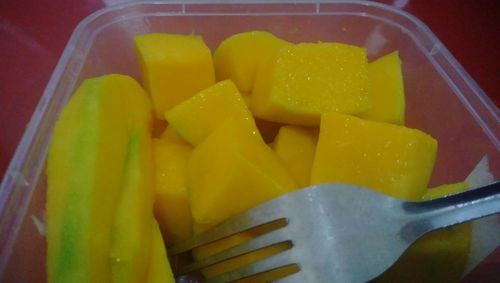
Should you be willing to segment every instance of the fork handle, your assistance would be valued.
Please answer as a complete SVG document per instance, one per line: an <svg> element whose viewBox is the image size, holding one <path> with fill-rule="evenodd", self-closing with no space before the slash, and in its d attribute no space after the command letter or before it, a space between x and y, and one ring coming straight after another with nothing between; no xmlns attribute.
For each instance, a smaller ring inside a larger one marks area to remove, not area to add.
<svg viewBox="0 0 500 283"><path fill-rule="evenodd" d="M428 201L418 202L407 202L403 204L403 209L414 215L413 220L408 223L402 231L402 236L412 241L426 233L434 230L458 224L494 214L500 213L500 182L498 181L491 184L461 193Z"/></svg>

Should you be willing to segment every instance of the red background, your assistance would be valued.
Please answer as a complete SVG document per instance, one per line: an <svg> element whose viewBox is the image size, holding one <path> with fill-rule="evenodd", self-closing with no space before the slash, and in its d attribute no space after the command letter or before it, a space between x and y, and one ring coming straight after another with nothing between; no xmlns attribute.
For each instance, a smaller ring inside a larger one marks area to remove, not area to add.
<svg viewBox="0 0 500 283"><path fill-rule="evenodd" d="M0 4L0 167L0 177L2 177L13 155L36 105L75 26L87 15L105 6L101 0L81 0L77 1L51 0L30 1L26 0L2 0ZM388 4L405 2L403 9L414 15L426 23L497 106L500 104L499 88L500 62L498 58L500 47L499 43L500 33L500 10L498 0L436 0L390 1L384 0ZM467 277L466 282L492 282L499 279L500 253L498 249L494 255ZM121 2L108 0L107 2Z"/></svg>

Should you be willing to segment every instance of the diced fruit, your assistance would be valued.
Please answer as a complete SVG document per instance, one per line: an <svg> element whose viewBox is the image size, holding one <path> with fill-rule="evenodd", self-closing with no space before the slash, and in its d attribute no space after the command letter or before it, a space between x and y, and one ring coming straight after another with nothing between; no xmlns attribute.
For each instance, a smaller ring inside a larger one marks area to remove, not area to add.
<svg viewBox="0 0 500 283"><path fill-rule="evenodd" d="M153 144L155 175L155 213L166 241L167 245L189 238L192 234L192 218L188 200L187 181L187 165L192 149L190 145L179 143L169 143L162 140L154 139Z"/></svg>
<svg viewBox="0 0 500 283"><path fill-rule="evenodd" d="M129 98L134 95L141 95L139 85L130 77L118 75L109 75L101 77L85 80L68 102L55 126L48 156L47 167L47 180L48 184L47 195L47 262L48 282L111 282L109 255L111 243L111 233L117 205L123 185L124 175L123 170L129 148L131 129L130 119Z"/></svg>
<svg viewBox="0 0 500 283"><path fill-rule="evenodd" d="M282 126L274 142L274 150L280 158L285 166L294 178L300 187L305 187L309 185L311 169L314 159L316 146L318 138L318 133L317 129L311 128L306 128L294 126Z"/></svg>
<svg viewBox="0 0 500 283"><path fill-rule="evenodd" d="M241 92L246 93L251 93L253 86L258 65L278 48L289 43L276 37L270 33L261 31L252 31L233 35L226 39L219 45L214 54L214 64L216 77L217 81L229 79L233 81Z"/></svg>
<svg viewBox="0 0 500 283"><path fill-rule="evenodd" d="M397 50L368 64L368 72L370 84L369 93L372 99L373 107L364 113L359 114L359 117L366 119L404 125L405 117L405 102L403 78L401 68L401 61Z"/></svg>
<svg viewBox="0 0 500 283"><path fill-rule="evenodd" d="M153 223L151 250L150 251L151 256L148 273L148 283L174 283L176 282L173 275L167 255L166 250L159 227L157 222L155 220ZM143 280L138 282L144 282Z"/></svg>
<svg viewBox="0 0 500 283"><path fill-rule="evenodd" d="M382 193L408 200L416 200L421 198L428 183L434 165L437 148L437 141L430 136L418 130L396 125L365 120L347 115L335 113L329 113L322 116L319 138L311 175L311 184L328 183L346 183L358 185L373 189Z"/></svg>
<svg viewBox="0 0 500 283"><path fill-rule="evenodd" d="M239 127L244 127L258 136L258 131L251 113L245 103L241 95L232 81L227 80L218 83L198 93L191 98L181 103L169 111L165 115L167 120L177 131L184 139L195 145L201 142L219 125L228 119L234 119L239 125Z"/></svg>
<svg viewBox="0 0 500 283"><path fill-rule="evenodd" d="M431 188L426 191L422 198L423 200L427 200L434 199L440 197L456 194L464 191L468 189L468 184L464 182L458 182L460 183L447 184L441 185L437 187Z"/></svg>
<svg viewBox="0 0 500 283"><path fill-rule="evenodd" d="M401 257L397 262L378 279L374 282L428 282L432 283L445 282L459 282L464 272L470 248L471 230L471 223L465 223L459 225L431 232L416 241ZM467 185L464 183L451 184L443 185L433 189L429 189L424 196L426 200L442 197L450 194L462 192L467 190ZM432 191L432 196L428 193Z"/></svg>
<svg viewBox="0 0 500 283"><path fill-rule="evenodd" d="M189 143L186 142L179 134L175 128L170 125L168 125L163 132L160 137L161 140L166 142L169 143L179 143L188 145Z"/></svg>
<svg viewBox="0 0 500 283"><path fill-rule="evenodd" d="M349 114L357 114L368 110L372 104L368 94L369 84L368 78L366 50L358 47L339 43L303 43L295 45L287 45L282 47L264 63L259 66L251 102L251 109L256 117L272 121L300 125L319 125L321 114L327 112L339 112Z"/></svg>
<svg viewBox="0 0 500 283"><path fill-rule="evenodd" d="M141 70L141 74L144 85L152 97L155 113L158 119L165 119L164 112L181 102L189 98L201 90L215 83L215 77L211 53L210 49L206 46L201 36L191 35L180 35L172 34L152 33L140 35L135 37L135 43Z"/></svg>
<svg viewBox="0 0 500 283"><path fill-rule="evenodd" d="M220 126L202 143L195 148L189 162L189 199L193 217L196 223L214 225L234 215L242 212L263 202L296 189L297 185L281 163L276 155L264 142L245 127L241 127L236 121L229 119Z"/></svg>

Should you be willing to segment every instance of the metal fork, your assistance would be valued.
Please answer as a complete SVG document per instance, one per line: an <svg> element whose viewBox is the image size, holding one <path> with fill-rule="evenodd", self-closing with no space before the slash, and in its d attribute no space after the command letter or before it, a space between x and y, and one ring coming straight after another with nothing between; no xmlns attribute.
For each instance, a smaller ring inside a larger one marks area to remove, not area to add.
<svg viewBox="0 0 500 283"><path fill-rule="evenodd" d="M412 243L427 232L494 214L500 213L500 187L498 182L462 193L434 200L419 202L409 202L384 195L357 186L340 184L326 184L309 187L271 200L224 222L215 228L195 236L168 249L169 256L174 256L192 249L268 223L280 221L285 222L284 227L262 235L210 257L181 267L177 274L186 274L231 258L273 245L288 242L292 242L292 248L265 259L226 273L210 280L210 282L230 282L285 266L296 264L299 268L298 272L279 280L279 282L366 282L375 278L391 266Z"/></svg>

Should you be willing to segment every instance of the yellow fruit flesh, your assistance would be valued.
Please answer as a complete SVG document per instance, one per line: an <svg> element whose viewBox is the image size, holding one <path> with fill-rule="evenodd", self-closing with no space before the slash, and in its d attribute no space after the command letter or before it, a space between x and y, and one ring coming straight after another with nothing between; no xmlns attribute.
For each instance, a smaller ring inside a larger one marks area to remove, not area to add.
<svg viewBox="0 0 500 283"><path fill-rule="evenodd" d="M218 47L214 53L214 64L217 82L228 79L233 81L241 92L248 93L252 92L253 86L258 65L276 50L280 47L289 43L276 37L270 33L259 31L252 31L233 35L224 40Z"/></svg>
<svg viewBox="0 0 500 283"><path fill-rule="evenodd" d="M153 176L151 138L152 111L150 102L147 95L135 81L126 88L121 90L122 99L127 99L128 104L127 113L130 135L127 154L124 165L124 175L120 195L116 209L111 234L110 262L113 282L142 282L147 275L149 260L149 245L151 241L151 234L153 199Z"/></svg>
<svg viewBox="0 0 500 283"><path fill-rule="evenodd" d="M167 245L189 238L192 234L192 218L188 200L187 183L187 163L192 150L191 146L185 144L173 143L169 143L162 140L154 139L153 144L155 175L155 214L159 223Z"/></svg>
<svg viewBox="0 0 500 283"><path fill-rule="evenodd" d="M241 95L234 84L230 81L226 80L218 83L198 93L194 96L173 108L165 114L167 120L185 140L189 141L191 144L196 145L203 141L216 127L228 119L233 119L238 123L240 127L244 127L257 136L258 132L253 118Z"/></svg>
<svg viewBox="0 0 500 283"><path fill-rule="evenodd" d="M421 198L428 183L434 165L438 143L430 136L420 131L391 124L370 121L347 115L332 113L322 115L320 133L311 175L311 184L328 183L347 183L363 186L396 197L409 200L416 200Z"/></svg>
<svg viewBox="0 0 500 283"><path fill-rule="evenodd" d="M129 137L129 126L127 122L127 106L121 92L126 92L133 80L124 76L110 75L84 81L62 112L55 127L48 155L47 168L48 189L47 194L47 269L49 282L109 282L111 278L109 258L111 239L111 229L122 184L123 174L123 167L128 149Z"/></svg>
<svg viewBox="0 0 500 283"><path fill-rule="evenodd" d="M358 47L337 43L303 43L295 45L283 46L268 60L259 66L251 102L251 109L255 116L266 120L299 125L319 125L321 114L327 112L338 112L350 114L356 114L368 110L371 106L371 102L368 92L369 82L368 80L366 50Z"/></svg>
<svg viewBox="0 0 500 283"><path fill-rule="evenodd" d="M112 240L110 254L111 267L113 282L139 282L145 278L149 261L149 252L148 248L151 241L151 228L153 201L152 186L151 141L148 131L138 130L131 138L125 168L124 184L118 204L112 230Z"/></svg>
<svg viewBox="0 0 500 283"><path fill-rule="evenodd" d="M162 236L157 222L154 220L152 227L152 240L150 253L151 255L147 279L146 283L174 283L176 282L173 275L166 252L166 248L163 242Z"/></svg>
<svg viewBox="0 0 500 283"><path fill-rule="evenodd" d="M303 128L295 126L282 126L274 142L274 150L294 178L300 187L305 187L309 185L311 169L314 159L316 146L318 138L318 133L317 129L311 128Z"/></svg>
<svg viewBox="0 0 500 283"><path fill-rule="evenodd" d="M369 93L373 103L373 107L364 113L359 114L360 117L365 119L404 125L405 117L405 103L403 78L401 70L401 63L398 51L395 51L368 64L368 72L370 84Z"/></svg>
<svg viewBox="0 0 500 283"><path fill-rule="evenodd" d="M296 189L296 185L273 151L258 137L252 134L248 129L242 128L233 120L228 120L220 126L202 143L195 148L189 162L189 200L194 221L200 224L215 225L235 214L242 212L265 201Z"/></svg>
<svg viewBox="0 0 500 283"><path fill-rule="evenodd" d="M164 112L181 102L189 98L201 90L215 83L215 76L213 68L213 64L210 50L205 44L201 36L152 33L137 36L134 38L138 56L138 60L141 68L141 74L144 85L152 97L156 118L164 120Z"/></svg>

